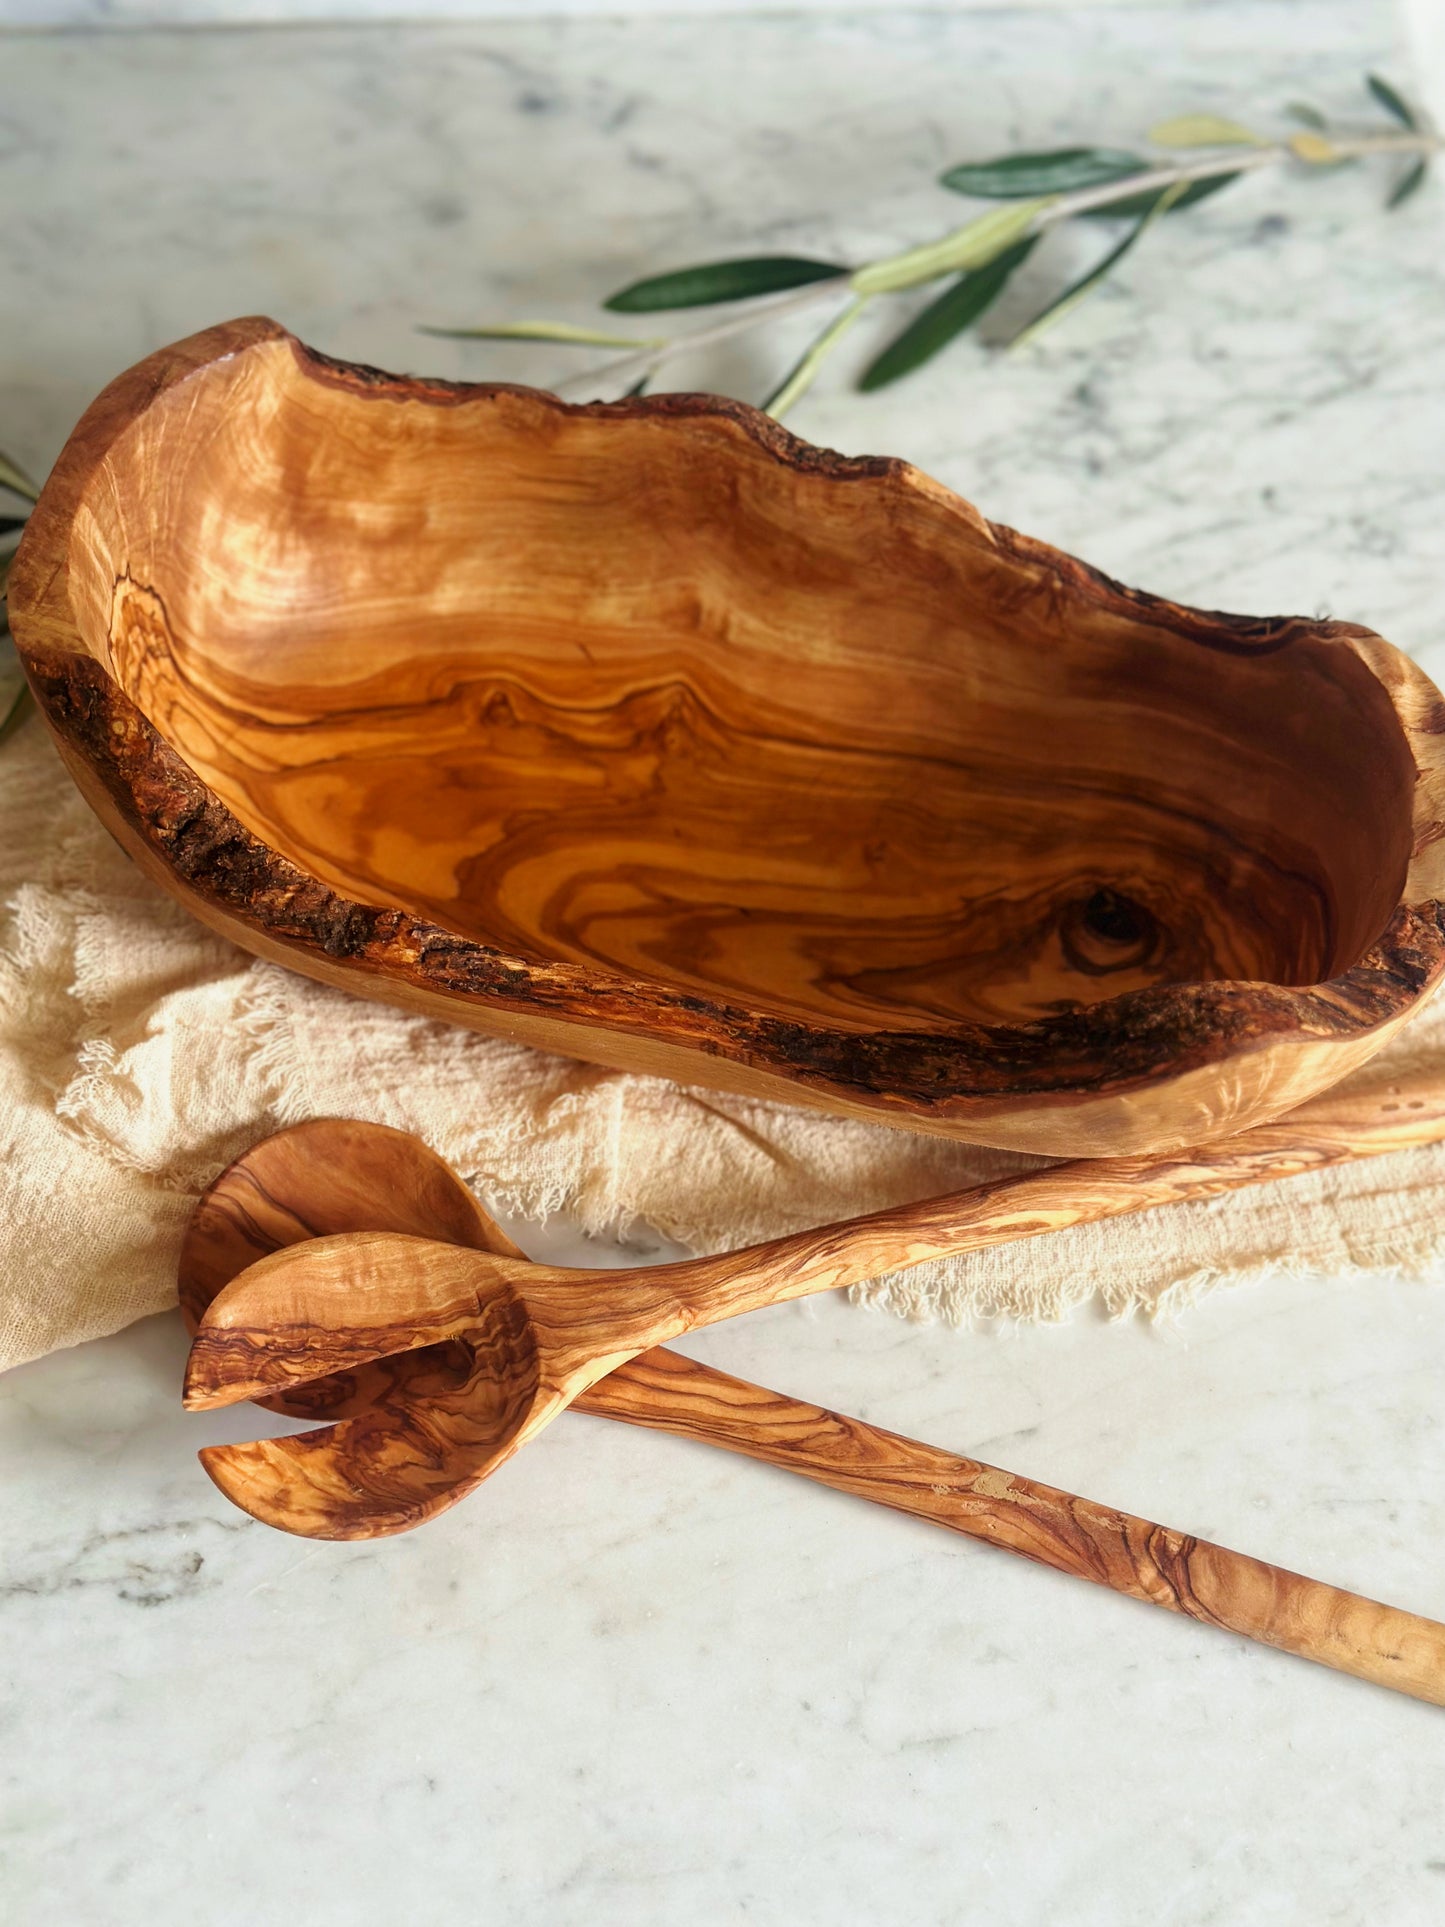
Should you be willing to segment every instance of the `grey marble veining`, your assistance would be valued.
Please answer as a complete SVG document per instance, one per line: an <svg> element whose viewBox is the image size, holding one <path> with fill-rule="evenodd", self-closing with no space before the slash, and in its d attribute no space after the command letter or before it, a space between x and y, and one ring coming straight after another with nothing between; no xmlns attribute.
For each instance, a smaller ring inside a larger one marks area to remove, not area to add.
<svg viewBox="0 0 1445 1927"><path fill-rule="evenodd" d="M0 1382L5 1556L0 1598L6 1674L0 1804L8 1919L21 1923L351 1927L425 1909L429 1918L564 1927L682 1920L1095 1927L1144 1922L1430 1926L1445 1892L1445 1716L719 1454L579 1416L564 1419L475 1498L421 1533L376 1546L309 1546L243 1520L205 1483L190 1455L199 1442L263 1429L249 1418L185 1419L173 1404L184 1344L171 1320L150 1320L127 1335L25 1367ZM1307 1283L1211 1302L1172 1338L1098 1323L967 1342L828 1303L768 1313L696 1343L717 1363L1426 1611L1445 1600L1437 1460L1445 1301L1418 1286Z"/></svg>
<svg viewBox="0 0 1445 1927"><path fill-rule="evenodd" d="M160 1320L0 1378L0 1896L16 1927L258 1927L427 1919L543 1927L671 1921L1109 1927L1149 1922L1427 1927L1445 1913L1445 1716L718 1455L572 1416L473 1500L425 1532L375 1547L312 1547L244 1521L203 1480L194 1447L271 1421L179 1414L180 1330ZM1128 141L1159 116L1200 105L1266 121L1290 97L1363 110L1366 66L1410 79L1402 17L1384 3L1201 6L856 15L6 37L0 81L0 442L42 468L89 397L118 368L166 340L231 314L268 310L326 351L447 374L545 379L569 366L550 352L459 347L418 337L415 323L540 312L590 319L593 297L644 270L754 247L873 253L933 234L963 210L931 182L948 160L1079 140ZM908 456L1003 518L1156 591L1253 612L1326 609L1370 623L1445 671L1445 267L1438 188L1387 220L1375 170L1248 185L1151 234L1116 281L1030 352L991 361L973 344L876 400L844 384L899 313L870 322L793 424L816 441ZM1062 1330L961 1334L911 1328L831 1302L786 1308L702 1335L695 1349L726 1367L1416 1609L1445 1615L1440 1404L1445 1295L1419 1286L1296 1281L1213 1300L1170 1333L1079 1320ZM756 396L798 344L780 333L678 373Z"/></svg>

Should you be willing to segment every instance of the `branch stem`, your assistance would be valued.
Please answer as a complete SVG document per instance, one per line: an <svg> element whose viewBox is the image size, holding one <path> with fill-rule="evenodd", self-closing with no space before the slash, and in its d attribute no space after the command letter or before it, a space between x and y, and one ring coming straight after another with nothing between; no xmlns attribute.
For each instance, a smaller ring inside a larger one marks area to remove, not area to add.
<svg viewBox="0 0 1445 1927"><path fill-rule="evenodd" d="M1301 158L1288 142L1250 148L1231 146L1212 149L1204 156L1184 162L1170 163L1108 183L1060 195L1035 215L1034 231L1042 231L1068 218L1108 206L1111 202L1175 185L1187 185L1223 174L1252 171L1295 162ZM1351 138L1324 137L1338 159L1351 159L1382 154L1427 154L1440 150L1440 138L1424 132Z"/></svg>
<svg viewBox="0 0 1445 1927"><path fill-rule="evenodd" d="M665 362L689 352L713 346L771 320L817 304L821 300L849 290L847 274L828 280L814 282L788 293L750 303L742 312L608 363L555 384L551 392L562 398L593 393L598 382L621 386L652 373Z"/></svg>
<svg viewBox="0 0 1445 1927"><path fill-rule="evenodd" d="M878 270L904 263L940 262L939 273L985 264L971 257L980 229L997 218L991 214L976 218L933 242L883 262L866 264L852 275L816 282L772 299L750 301L741 312L571 377L554 386L553 392L563 399L595 395L599 386L620 388L655 373L674 358L726 341L775 319L803 310L842 292L870 293L892 288L892 276L879 277ZM1256 147L1219 146L1196 158L1163 164L1101 185L1061 194L1036 206L1024 231L1038 235L1075 216L1101 209L1123 199L1216 177L1302 162L1303 158L1288 141ZM1425 131L1351 137L1326 136L1334 157L1343 160L1380 155L1427 156L1442 149L1441 136Z"/></svg>

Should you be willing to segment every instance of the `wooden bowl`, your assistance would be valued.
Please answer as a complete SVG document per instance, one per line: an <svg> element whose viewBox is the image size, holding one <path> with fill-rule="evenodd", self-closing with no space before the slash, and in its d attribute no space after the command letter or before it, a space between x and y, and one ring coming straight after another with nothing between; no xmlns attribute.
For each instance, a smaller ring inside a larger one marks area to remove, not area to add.
<svg viewBox="0 0 1445 1927"><path fill-rule="evenodd" d="M1123 588L1069 557L1000 527L904 463L818 451L739 403L687 395L569 408L542 391L400 378L331 361L256 319L220 326L154 355L107 388L72 435L30 523L12 576L11 619L39 701L81 788L128 851L203 921L254 951L349 989L577 1057L1059 1156L1179 1147L1279 1114L1355 1067L1416 1010L1442 974L1442 699L1415 667L1376 635L1344 623L1204 614Z"/></svg>

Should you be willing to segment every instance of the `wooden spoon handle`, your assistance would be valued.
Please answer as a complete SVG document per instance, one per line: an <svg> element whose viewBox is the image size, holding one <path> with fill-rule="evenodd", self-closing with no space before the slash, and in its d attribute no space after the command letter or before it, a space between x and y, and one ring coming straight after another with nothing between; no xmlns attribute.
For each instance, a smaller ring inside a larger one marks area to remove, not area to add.
<svg viewBox="0 0 1445 1927"><path fill-rule="evenodd" d="M824 1485L903 1511L1067 1573L1437 1705L1445 1705L1445 1626L1027 1479L739 1380L667 1350L653 1349L615 1371L574 1401L579 1410L689 1437L795 1472Z"/></svg>
<svg viewBox="0 0 1445 1927"><path fill-rule="evenodd" d="M675 1293L685 1318L652 1332L645 1344L662 1343L677 1331L822 1290L850 1287L891 1271L1164 1204L1210 1199L1234 1189L1445 1139L1445 1082L1436 1069L1405 1079L1324 1095L1274 1122L1194 1149L1118 1159L1074 1160L723 1254L647 1269L650 1288Z"/></svg>
<svg viewBox="0 0 1445 1927"><path fill-rule="evenodd" d="M1076 1160L726 1253L664 1265L601 1273L522 1264L425 1239L388 1233L340 1234L272 1253L232 1280L209 1306L192 1346L184 1402L192 1410L270 1395L388 1356L465 1335L500 1285L521 1295L551 1389L566 1403L622 1361L693 1328L808 1293L854 1285L892 1270L1167 1203L1210 1198L1239 1187L1445 1138L1445 1079L1421 1078L1317 1099L1277 1122L1195 1150L1115 1160Z"/></svg>

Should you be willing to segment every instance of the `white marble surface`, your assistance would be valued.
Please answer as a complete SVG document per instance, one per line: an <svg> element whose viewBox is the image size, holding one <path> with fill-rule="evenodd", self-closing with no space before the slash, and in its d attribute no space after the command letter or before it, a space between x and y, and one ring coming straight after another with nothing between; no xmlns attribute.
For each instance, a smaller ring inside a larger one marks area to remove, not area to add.
<svg viewBox="0 0 1445 1927"><path fill-rule="evenodd" d="M190 1455L198 1443L249 1429L179 1415L180 1331L159 1319L0 1380L3 1530L0 1875L12 1927L270 1927L375 1927L399 1917L549 1927L876 1921L886 1927L1144 1927L1144 1923L1432 1927L1445 1908L1445 1715L717 1453L579 1416L566 1417L473 1499L420 1533L372 1547L309 1546L245 1521L208 1486ZM1428 1612L1445 1604L1439 1383L1445 1356L1445 1296L1417 1286L1304 1283L1213 1301L1173 1338L1091 1322L1004 1339L911 1329L836 1303L783 1309L707 1335L693 1348L729 1368Z"/></svg>
<svg viewBox="0 0 1445 1927"><path fill-rule="evenodd" d="M771 13L798 14L841 11L832 0L723 0L633 0L625 8L613 0L0 0L0 23L49 26L128 27L157 25L260 24L331 20L354 22L364 20L417 21L496 19L524 20L543 15L551 17L692 17ZM945 0L951 11L993 11L1074 8L1077 0ZM853 0L847 12L894 11L899 0ZM1162 0L1099 0L1100 4L1158 9ZM1163 0L1163 4L1185 7L1199 0Z"/></svg>
<svg viewBox="0 0 1445 1927"><path fill-rule="evenodd" d="M311 1547L245 1522L203 1480L191 1452L248 1424L178 1414L179 1329L160 1319L0 1379L0 1900L15 1927L448 1921L524 1923L1050 1923L1435 1923L1445 1909L1445 1716L699 1449L571 1416L469 1503L423 1533L376 1547ZM929 181L950 158L1077 139L1126 140L1159 115L1202 104L1260 117L1291 96L1353 104L1366 65L1409 78L1404 20L1384 4L1241 5L992 13L7 37L0 79L0 417L6 443L41 467L101 381L156 344L228 314L267 309L328 351L441 372L546 377L555 360L421 341L415 322L545 309L583 319L591 296L647 268L752 246L870 251L929 234L958 211ZM1253 183L1158 231L1116 283L1032 353L994 364L968 345L923 379L870 402L830 384L795 419L816 440L907 455L1013 521L1157 591L1254 611L1325 607L1372 624L1445 669L1445 271L1438 188L1387 222L1365 173L1286 188ZM1215 1299L1171 1334L1080 1319L1062 1330L961 1334L906 1327L834 1302L781 1309L702 1336L695 1349L735 1370L1417 1609L1445 1614L1439 1410L1445 1295L1430 1287L1300 1281ZM722 355L687 378L759 393L789 343Z"/></svg>

